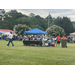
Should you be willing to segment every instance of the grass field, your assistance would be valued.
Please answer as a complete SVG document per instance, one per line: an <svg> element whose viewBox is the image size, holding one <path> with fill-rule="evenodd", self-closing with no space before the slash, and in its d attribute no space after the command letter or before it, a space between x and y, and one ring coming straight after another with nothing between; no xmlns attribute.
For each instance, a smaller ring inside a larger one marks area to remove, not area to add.
<svg viewBox="0 0 75 75"><path fill-rule="evenodd" d="M23 46L23 45L22 41L13 41L15 46L13 47L12 47L11 43L9 47L6 47L6 45L8 42L9 41L1 40L0 41L0 65L75 65L75 44L70 44L66 45L69 47L67 48L61 48L61 46L53 47L44 47L30 46Z"/></svg>

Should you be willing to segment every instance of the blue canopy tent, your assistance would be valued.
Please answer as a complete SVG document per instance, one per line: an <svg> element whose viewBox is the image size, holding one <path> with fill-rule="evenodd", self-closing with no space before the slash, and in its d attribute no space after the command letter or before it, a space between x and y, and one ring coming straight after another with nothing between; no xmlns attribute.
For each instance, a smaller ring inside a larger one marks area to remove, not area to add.
<svg viewBox="0 0 75 75"><path fill-rule="evenodd" d="M0 34L3 34L1 31Z"/></svg>
<svg viewBox="0 0 75 75"><path fill-rule="evenodd" d="M3 34L1 31L0 34ZM2 39L1 35L0 38L1 39Z"/></svg>
<svg viewBox="0 0 75 75"><path fill-rule="evenodd" d="M25 31L24 34L43 34L47 35L48 33L41 30L37 28L27 31Z"/></svg>

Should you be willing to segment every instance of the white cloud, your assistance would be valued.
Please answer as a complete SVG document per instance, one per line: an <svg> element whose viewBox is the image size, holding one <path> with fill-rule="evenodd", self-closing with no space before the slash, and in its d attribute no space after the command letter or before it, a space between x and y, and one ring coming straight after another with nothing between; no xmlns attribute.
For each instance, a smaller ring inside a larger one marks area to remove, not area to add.
<svg viewBox="0 0 75 75"><path fill-rule="evenodd" d="M48 9L48 11L41 9L36 9L24 10L17 9L17 11L23 13L21 14L29 15L30 13L34 13L35 15L39 15L44 18L47 17L50 11ZM69 17L72 21L75 21L75 9L72 9L72 10L64 12L64 11L57 10L60 12L55 12L53 13L51 9L51 13L50 13L52 17L56 17L55 18L59 16L61 17L65 16ZM7 12L11 10L12 9L5 9ZM56 8L55 11L57 11ZM63 10L62 8L61 10Z"/></svg>
<svg viewBox="0 0 75 75"><path fill-rule="evenodd" d="M36 15L40 15L42 17L46 17L47 16L49 12L44 10L36 9L34 10L30 10L30 12L32 12Z"/></svg>
<svg viewBox="0 0 75 75"><path fill-rule="evenodd" d="M75 21L75 10L73 8L73 10L65 12L57 13L53 13L52 14L51 13L52 17L56 17L60 16L61 17L65 16L69 17L72 21Z"/></svg>
<svg viewBox="0 0 75 75"><path fill-rule="evenodd" d="M3 9L7 12L8 12L12 10L15 10L13 9Z"/></svg>
<svg viewBox="0 0 75 75"><path fill-rule="evenodd" d="M23 13L21 14L29 15L30 13L34 13L36 15L40 15L42 17L46 17L47 16L49 12L43 10L37 9L33 9L26 11L26 10L14 9L5 9L6 13L7 12L11 10L18 10L16 11Z"/></svg>

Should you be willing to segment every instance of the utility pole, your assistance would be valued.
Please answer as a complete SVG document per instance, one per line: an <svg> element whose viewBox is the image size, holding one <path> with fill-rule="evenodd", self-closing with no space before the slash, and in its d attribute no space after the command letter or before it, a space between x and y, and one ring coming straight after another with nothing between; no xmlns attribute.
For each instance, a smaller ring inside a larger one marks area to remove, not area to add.
<svg viewBox="0 0 75 75"><path fill-rule="evenodd" d="M49 11L48 20L48 29L50 27L51 23L51 16Z"/></svg>
<svg viewBox="0 0 75 75"><path fill-rule="evenodd" d="M50 13L49 11L48 20L48 29L49 27L51 22L50 19Z"/></svg>

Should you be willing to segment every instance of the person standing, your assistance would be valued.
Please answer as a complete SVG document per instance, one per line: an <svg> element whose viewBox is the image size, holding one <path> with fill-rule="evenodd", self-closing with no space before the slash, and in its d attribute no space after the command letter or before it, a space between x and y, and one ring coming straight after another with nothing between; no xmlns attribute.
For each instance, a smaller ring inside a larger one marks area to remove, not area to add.
<svg viewBox="0 0 75 75"><path fill-rule="evenodd" d="M56 47L57 45L57 37L54 37L55 43Z"/></svg>
<svg viewBox="0 0 75 75"><path fill-rule="evenodd" d="M58 34L57 39L57 44L60 45L60 42L61 38Z"/></svg>
<svg viewBox="0 0 75 75"><path fill-rule="evenodd" d="M10 42L12 45L13 48L14 46L14 45L12 41L13 37L13 35L11 31L8 37L9 39L7 46L9 46Z"/></svg>
<svg viewBox="0 0 75 75"><path fill-rule="evenodd" d="M66 36L63 36L62 39L66 39Z"/></svg>
<svg viewBox="0 0 75 75"><path fill-rule="evenodd" d="M52 46L51 45L51 38L49 38L48 41L48 47Z"/></svg>

